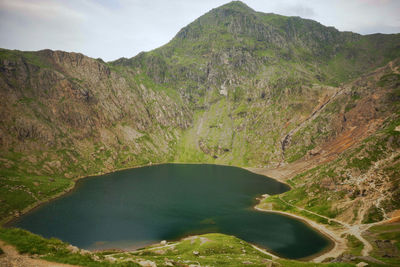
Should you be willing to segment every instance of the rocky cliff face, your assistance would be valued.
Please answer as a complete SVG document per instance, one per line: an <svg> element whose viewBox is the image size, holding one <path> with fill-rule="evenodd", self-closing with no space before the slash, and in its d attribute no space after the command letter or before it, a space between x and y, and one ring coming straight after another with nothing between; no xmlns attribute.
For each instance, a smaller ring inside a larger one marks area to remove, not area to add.
<svg viewBox="0 0 400 267"><path fill-rule="evenodd" d="M390 218L395 210L399 209L400 155L399 103L400 83L400 60L397 59L378 69L342 86L326 105L319 110L308 120L303 123L291 133L291 139L286 143L287 149L284 154L300 153L304 147L308 148L305 155L292 165L286 165L285 168L293 171L291 182L294 188L283 197L286 201L332 218L337 218L351 224L370 223Z"/></svg>
<svg viewBox="0 0 400 267"><path fill-rule="evenodd" d="M111 171L120 168L158 162L172 161L175 150L175 144L182 131L191 125L191 111L175 96L170 96L164 91L157 91L135 79L135 73L124 73L112 69L104 63L79 54L47 50L34 53L0 50L1 62L0 94L2 101L0 120L0 133L2 190L8 191L1 194L2 201L6 201L5 205L1 205L3 215L13 211L15 204L7 202L17 194L22 200L21 208L37 200L43 199L66 188L70 182L70 178Z"/></svg>
<svg viewBox="0 0 400 267"><path fill-rule="evenodd" d="M350 218L355 221L369 220L368 210L378 208L385 214L399 207L398 192L394 189L398 183L398 136L392 128L398 126L398 58L400 54L400 35L362 35L339 31L310 20L256 12L240 2L232 2L209 12L184 28L165 46L129 59L124 58L106 63L80 54L46 50L37 52L0 50L0 94L2 101L0 116L0 184L1 216L16 213L31 204L54 195L68 187L71 178L151 163L170 162L203 162L272 168L300 162L309 162L308 168L322 166L293 180L298 186L292 192L305 192L314 197L299 199L299 205L306 205L323 197L325 191L337 185L338 199L324 201L326 214L335 211L335 216L351 213L353 200L368 196L361 213ZM385 172L377 184L385 184L377 192L390 192L391 201L365 188L377 173ZM379 145L379 152L374 152Z"/></svg>

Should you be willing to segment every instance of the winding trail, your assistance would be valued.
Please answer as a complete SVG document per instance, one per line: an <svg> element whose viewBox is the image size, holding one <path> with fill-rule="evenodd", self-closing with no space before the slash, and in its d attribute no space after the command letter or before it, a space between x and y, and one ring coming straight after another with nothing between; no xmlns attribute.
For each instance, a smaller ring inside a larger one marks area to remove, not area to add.
<svg viewBox="0 0 400 267"><path fill-rule="evenodd" d="M342 221L325 216L308 210L291 204L288 202L284 200L279 196L279 199L287 205L294 207L299 210L302 211L321 217L329 221L329 222L332 221L337 223L343 226L346 230L342 231L342 234L347 233L353 235L362 242L364 246L362 251L361 254L363 256L369 256L369 254L372 250L373 248L371 244L364 238L362 237L362 233L375 224L369 224L351 225Z"/></svg>
<svg viewBox="0 0 400 267"><path fill-rule="evenodd" d="M326 251L312 259L312 261L317 262L321 262L328 258L333 257L338 257L346 251L347 247L347 240L341 237L342 232L340 232L329 229L325 226L305 217L292 213L281 211L268 209L264 209L259 207L255 207L255 209L260 211L276 213L292 217L304 222L314 229L320 232L329 238L334 244L332 248Z"/></svg>
<svg viewBox="0 0 400 267"><path fill-rule="evenodd" d="M271 253L267 252L267 251L252 244L251 245L252 247L260 252L264 254L272 257L272 259L275 259L280 258L275 255ZM272 261L268 259L266 259L269 261Z"/></svg>
<svg viewBox="0 0 400 267"><path fill-rule="evenodd" d="M338 257L347 250L347 240L343 238L343 234L350 234L354 236L363 243L363 248L361 252L361 256L368 256L373 249L372 245L362 236L362 233L367 230L371 227L375 225L385 223L386 221L377 222L377 223L354 225L350 225L346 223L336 219L330 218L297 206L291 204L279 197L280 200L286 204L297 209L325 219L329 221L335 222L341 225L345 229L341 229L332 230L325 226L305 217L292 213L288 212L266 209L255 207L255 209L260 211L278 213L293 217L303 221L327 236L334 242L333 248L323 254L318 256L313 259L314 262L321 262L328 258L333 257Z"/></svg>
<svg viewBox="0 0 400 267"><path fill-rule="evenodd" d="M77 267L77 265L73 265L51 262L45 260L33 258L28 255L24 255L19 253L15 247L11 246L0 240L0 246L3 251L5 255L0 257L0 266L5 267Z"/></svg>
<svg viewBox="0 0 400 267"><path fill-rule="evenodd" d="M325 219L329 222L334 222L341 225L341 229L331 229L327 226L316 222L300 215L293 213L275 210L271 208L261 208L257 206L254 208L260 211L278 213L293 217L303 221L327 236L334 242L333 248L326 252L316 257L311 261L316 262L321 262L330 257L338 257L348 249L346 239L342 237L345 234L350 234L354 236L363 243L363 248L361 252L361 256L370 256L370 253L373 249L372 245L361 235L371 227L375 225L383 224L390 221L390 219L374 223L366 224L359 224L351 225L345 222L319 214L315 212L294 205L286 201L279 196L280 200L287 205L292 207L300 211L308 213ZM279 170L271 170L260 168L245 168L248 170L258 174L273 178L281 182L286 183L291 173L289 172L279 173ZM260 202L264 199L269 197L267 194Z"/></svg>

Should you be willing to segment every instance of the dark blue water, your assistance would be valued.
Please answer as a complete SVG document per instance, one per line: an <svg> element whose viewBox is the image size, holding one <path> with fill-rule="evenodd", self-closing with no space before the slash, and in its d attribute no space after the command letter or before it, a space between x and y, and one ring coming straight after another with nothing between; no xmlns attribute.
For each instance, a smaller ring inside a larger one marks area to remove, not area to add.
<svg viewBox="0 0 400 267"><path fill-rule="evenodd" d="M175 240L188 235L215 232L233 235L267 249L287 258L302 258L319 252L330 244L327 239L298 220L277 214L256 211L252 208L256 203L255 198L263 194L277 194L290 190L287 186L272 179L252 173L240 168L214 165L166 164L121 171L97 177L87 178L79 181L76 188L73 192L46 204L20 218L13 226L23 228L46 237L55 237L82 248L93 249L116 248L136 248L164 240Z"/></svg>

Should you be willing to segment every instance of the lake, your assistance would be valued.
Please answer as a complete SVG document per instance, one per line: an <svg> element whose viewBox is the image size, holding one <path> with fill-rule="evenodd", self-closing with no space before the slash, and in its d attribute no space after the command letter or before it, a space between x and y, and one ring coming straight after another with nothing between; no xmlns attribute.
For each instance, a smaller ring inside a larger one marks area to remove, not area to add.
<svg viewBox="0 0 400 267"><path fill-rule="evenodd" d="M56 237L81 248L90 249L120 248L127 249L138 248L165 240L176 240L189 235L215 232L233 235L267 249L282 257L291 258L302 258L320 252L331 243L328 239L302 222L279 214L256 211L253 207L257 203L256 198L264 194L278 194L289 190L288 186L277 181L236 167L202 164L163 164L120 171L100 176L81 179L72 192L46 204L19 218L12 226L23 228L46 237Z"/></svg>

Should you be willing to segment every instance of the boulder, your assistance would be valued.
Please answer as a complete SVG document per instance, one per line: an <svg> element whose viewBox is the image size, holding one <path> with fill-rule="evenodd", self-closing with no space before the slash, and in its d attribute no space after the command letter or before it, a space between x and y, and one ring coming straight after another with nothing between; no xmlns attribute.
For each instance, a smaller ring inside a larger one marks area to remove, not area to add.
<svg viewBox="0 0 400 267"><path fill-rule="evenodd" d="M140 265L144 267L157 267L156 263L153 262L149 260L142 260L144 261L140 261L139 264Z"/></svg>

